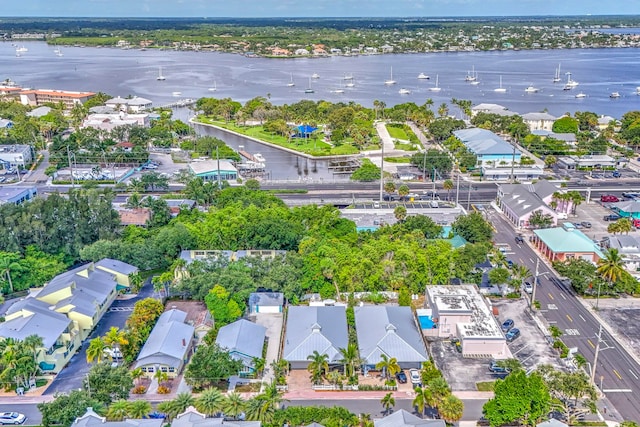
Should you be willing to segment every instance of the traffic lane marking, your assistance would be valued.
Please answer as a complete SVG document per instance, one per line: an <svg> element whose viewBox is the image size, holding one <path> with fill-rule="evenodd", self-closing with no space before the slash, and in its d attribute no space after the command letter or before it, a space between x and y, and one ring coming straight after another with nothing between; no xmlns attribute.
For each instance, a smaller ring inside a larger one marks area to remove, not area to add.
<svg viewBox="0 0 640 427"><path fill-rule="evenodd" d="M616 369L613 369L614 374L621 380L622 380L622 377L621 376Z"/></svg>
<svg viewBox="0 0 640 427"><path fill-rule="evenodd" d="M566 314L567 319L571 322L573 322L573 320L570 316L569 314Z"/></svg>

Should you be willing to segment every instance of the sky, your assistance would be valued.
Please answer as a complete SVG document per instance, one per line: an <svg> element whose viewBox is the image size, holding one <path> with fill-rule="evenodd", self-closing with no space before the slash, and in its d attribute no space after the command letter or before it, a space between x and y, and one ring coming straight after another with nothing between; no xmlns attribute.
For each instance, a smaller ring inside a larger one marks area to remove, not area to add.
<svg viewBox="0 0 640 427"><path fill-rule="evenodd" d="M264 17L427 17L450 16L511 16L534 15L575 15L640 14L640 0L429 0L17 0L1 0L0 17L23 16L82 17L235 17L243 18Z"/></svg>

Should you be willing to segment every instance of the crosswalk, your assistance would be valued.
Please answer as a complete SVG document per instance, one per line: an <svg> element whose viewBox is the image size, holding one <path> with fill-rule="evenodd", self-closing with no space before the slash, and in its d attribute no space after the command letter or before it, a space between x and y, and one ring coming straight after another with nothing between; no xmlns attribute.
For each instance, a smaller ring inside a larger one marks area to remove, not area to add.
<svg viewBox="0 0 640 427"><path fill-rule="evenodd" d="M125 306L121 307L113 307L109 308L108 312L129 312L133 311L134 307L132 306Z"/></svg>

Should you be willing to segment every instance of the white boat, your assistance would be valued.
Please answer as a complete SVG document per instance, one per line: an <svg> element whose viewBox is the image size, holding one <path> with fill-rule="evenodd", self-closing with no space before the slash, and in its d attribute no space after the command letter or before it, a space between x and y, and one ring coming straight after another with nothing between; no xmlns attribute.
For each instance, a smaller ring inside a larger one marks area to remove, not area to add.
<svg viewBox="0 0 640 427"><path fill-rule="evenodd" d="M390 77L390 79L389 79L384 82L386 86L387 85L392 85L396 84L396 82L393 78L393 71L391 66Z"/></svg>
<svg viewBox="0 0 640 427"><path fill-rule="evenodd" d="M353 75L351 74L345 74L343 78L343 80L353 80Z"/></svg>
<svg viewBox="0 0 640 427"><path fill-rule="evenodd" d="M265 163L265 159L261 153L255 153L253 156L256 161L260 163Z"/></svg>
<svg viewBox="0 0 640 427"><path fill-rule="evenodd" d="M476 80L476 76L474 66L472 66L472 70L469 74L469 71L465 77L465 81L468 82L473 82Z"/></svg>
<svg viewBox="0 0 640 427"><path fill-rule="evenodd" d="M165 76L163 76L162 71L162 67L159 67L159 71L158 75L156 79L159 81L163 81L166 80Z"/></svg>
<svg viewBox="0 0 640 427"><path fill-rule="evenodd" d="M63 55L63 53L62 53L60 48L56 48L55 50L54 48L54 54L59 57L62 57Z"/></svg>
<svg viewBox="0 0 640 427"><path fill-rule="evenodd" d="M640 86L636 87L636 94L639 95L640 95Z"/></svg>
<svg viewBox="0 0 640 427"><path fill-rule="evenodd" d="M173 93L172 91L172 96L177 97L181 96L182 94L182 92L178 91L174 91Z"/></svg>
<svg viewBox="0 0 640 427"><path fill-rule="evenodd" d="M561 81L560 75L560 71L561 65L560 63L556 69L556 71L553 80L554 83L557 83Z"/></svg>
<svg viewBox="0 0 640 427"><path fill-rule="evenodd" d="M435 86L430 88L429 87L429 91L436 92L440 92L441 90L441 89L438 84L439 84L439 76L437 73L436 77Z"/></svg>
<svg viewBox="0 0 640 427"><path fill-rule="evenodd" d="M564 87L563 90L570 90L578 86L580 84L579 83L571 79L571 74L572 73L568 72L565 74L569 77L567 77L567 82Z"/></svg>
<svg viewBox="0 0 640 427"><path fill-rule="evenodd" d="M214 92L217 91L217 85L215 79L214 81L214 85L207 90Z"/></svg>
<svg viewBox="0 0 640 427"><path fill-rule="evenodd" d="M620 98L621 94L620 96L619 92L615 91L611 93L609 97L612 98Z"/></svg>
<svg viewBox="0 0 640 427"><path fill-rule="evenodd" d="M478 74L476 71L474 75L475 79L474 80L469 82L471 85L478 85L480 83L478 78Z"/></svg>
<svg viewBox="0 0 640 427"><path fill-rule="evenodd" d="M23 46L19 47L17 47L16 50L17 53L24 53L28 51L28 48L27 48Z"/></svg>
<svg viewBox="0 0 640 427"><path fill-rule="evenodd" d="M581 92L577 94L576 93L575 98L585 98L588 96L584 93Z"/></svg>
<svg viewBox="0 0 640 427"><path fill-rule="evenodd" d="M294 87L295 85L294 81L293 80L292 74L291 72L290 82L286 85L289 87Z"/></svg>
<svg viewBox="0 0 640 427"><path fill-rule="evenodd" d="M313 73L311 77L313 79L318 79L320 78L319 74L315 73Z"/></svg>
<svg viewBox="0 0 640 427"><path fill-rule="evenodd" d="M531 85L525 89L526 94L527 93L535 93L539 92L539 89Z"/></svg>
<svg viewBox="0 0 640 427"><path fill-rule="evenodd" d="M355 87L355 83L352 81L349 82L344 85L349 88L351 88Z"/></svg>
<svg viewBox="0 0 640 427"><path fill-rule="evenodd" d="M411 92L411 91L405 88L401 88L399 91L399 94L403 95L406 94L410 94Z"/></svg>
<svg viewBox="0 0 640 427"><path fill-rule="evenodd" d="M494 92L503 93L504 93L508 90L507 89L502 87L502 76L500 76L500 83L499 88L494 89Z"/></svg>
<svg viewBox="0 0 640 427"><path fill-rule="evenodd" d="M420 79L430 79L430 76L427 75L421 72L418 76L417 78Z"/></svg>
<svg viewBox="0 0 640 427"><path fill-rule="evenodd" d="M336 89L330 92L334 93L339 94L340 94L344 93L344 89Z"/></svg>
<svg viewBox="0 0 640 427"><path fill-rule="evenodd" d="M304 93L314 93L314 89L311 86L311 78L309 78L309 85L307 89L305 89Z"/></svg>

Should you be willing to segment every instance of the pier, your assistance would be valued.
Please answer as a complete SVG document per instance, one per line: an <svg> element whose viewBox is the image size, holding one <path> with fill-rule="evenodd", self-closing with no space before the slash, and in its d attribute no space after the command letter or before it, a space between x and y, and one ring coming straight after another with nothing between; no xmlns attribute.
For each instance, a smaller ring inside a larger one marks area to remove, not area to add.
<svg viewBox="0 0 640 427"><path fill-rule="evenodd" d="M158 107L156 108L165 109L169 109L173 108L189 106L194 105L196 104L197 100L189 98L185 98L187 99L181 99Z"/></svg>

